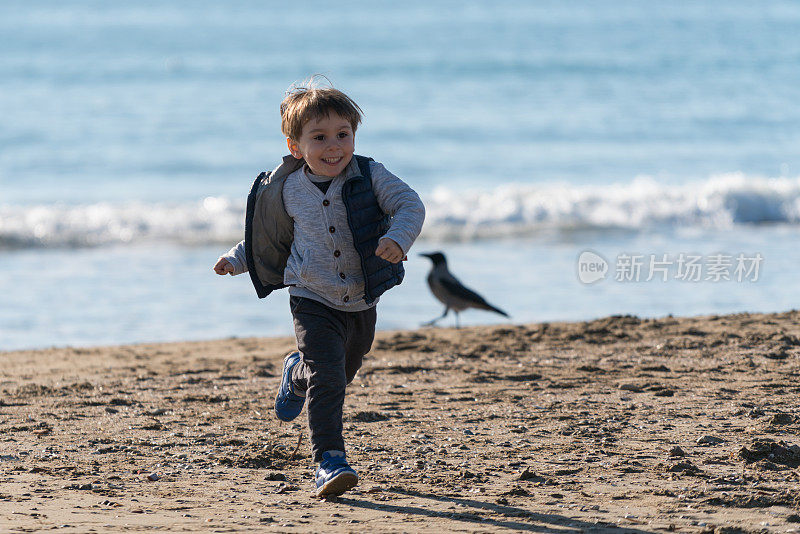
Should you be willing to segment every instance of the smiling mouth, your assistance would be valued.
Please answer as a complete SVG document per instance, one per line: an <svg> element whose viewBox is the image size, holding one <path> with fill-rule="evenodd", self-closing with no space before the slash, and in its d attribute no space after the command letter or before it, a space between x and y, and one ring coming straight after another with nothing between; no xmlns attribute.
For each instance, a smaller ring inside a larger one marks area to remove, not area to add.
<svg viewBox="0 0 800 534"><path fill-rule="evenodd" d="M337 157L335 158L321 158L323 162L324 162L329 165L335 165L339 163L343 158L344 157Z"/></svg>

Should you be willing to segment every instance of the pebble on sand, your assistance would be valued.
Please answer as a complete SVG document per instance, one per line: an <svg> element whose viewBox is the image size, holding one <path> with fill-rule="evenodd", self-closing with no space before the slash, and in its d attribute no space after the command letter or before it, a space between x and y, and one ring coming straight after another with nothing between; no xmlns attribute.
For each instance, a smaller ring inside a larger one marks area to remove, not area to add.
<svg viewBox="0 0 800 534"><path fill-rule="evenodd" d="M680 457L687 456L685 452L682 448L678 446L674 446L669 452L669 456L672 457Z"/></svg>
<svg viewBox="0 0 800 534"><path fill-rule="evenodd" d="M709 435L704 435L697 440L697 445L717 445L722 443L726 440L715 436Z"/></svg>

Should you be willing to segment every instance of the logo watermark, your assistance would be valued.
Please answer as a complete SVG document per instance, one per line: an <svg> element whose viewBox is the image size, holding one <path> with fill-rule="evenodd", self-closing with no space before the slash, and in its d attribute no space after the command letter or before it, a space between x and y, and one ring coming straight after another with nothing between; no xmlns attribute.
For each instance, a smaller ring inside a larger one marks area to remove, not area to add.
<svg viewBox="0 0 800 534"><path fill-rule="evenodd" d="M646 282L657 281L666 282L672 280L684 282L719 282L728 281L753 283L758 281L764 258L760 253L750 254L741 253L735 254L718 253L703 255L680 253L676 255L665 254L634 254L622 253L617 256L613 268L613 280L617 282ZM579 256L577 262L577 272L579 281L584 284L591 284L607 278L612 274L610 263L598 253L586 249Z"/></svg>
<svg viewBox="0 0 800 534"><path fill-rule="evenodd" d="M583 252L579 255L578 262L578 277L581 282L585 284L591 284L599 281L605 278L608 272L609 266L608 262L600 254L588 250Z"/></svg>

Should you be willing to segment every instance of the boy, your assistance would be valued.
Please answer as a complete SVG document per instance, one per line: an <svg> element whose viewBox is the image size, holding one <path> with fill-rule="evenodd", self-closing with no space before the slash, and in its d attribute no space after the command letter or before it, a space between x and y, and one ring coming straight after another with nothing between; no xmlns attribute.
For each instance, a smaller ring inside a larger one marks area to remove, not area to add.
<svg viewBox="0 0 800 534"><path fill-rule="evenodd" d="M373 341L378 298L386 290L402 282L404 271L401 262L421 230L425 211L419 196L406 184L372 159L354 155L354 136L361 119L361 110L347 95L335 89L309 86L291 89L281 104L282 129L290 153L272 173L259 175L248 198L244 240L219 259L213 269L218 275L249 273L260 299L276 289L288 286L298 349L285 357L281 381L274 406L277 418L289 422L299 415L306 400L313 456L318 465L315 478L317 496L338 495L357 485L357 473L347 464L342 433L342 411L346 385L352 381Z"/></svg>

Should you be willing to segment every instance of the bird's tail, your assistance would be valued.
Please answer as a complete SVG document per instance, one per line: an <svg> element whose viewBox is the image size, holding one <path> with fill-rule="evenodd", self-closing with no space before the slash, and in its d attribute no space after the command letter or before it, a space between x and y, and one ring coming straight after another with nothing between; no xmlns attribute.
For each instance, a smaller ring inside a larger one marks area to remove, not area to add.
<svg viewBox="0 0 800 534"><path fill-rule="evenodd" d="M493 311L508 318L510 318L510 317L506 312L487 303L486 305L488 310Z"/></svg>

